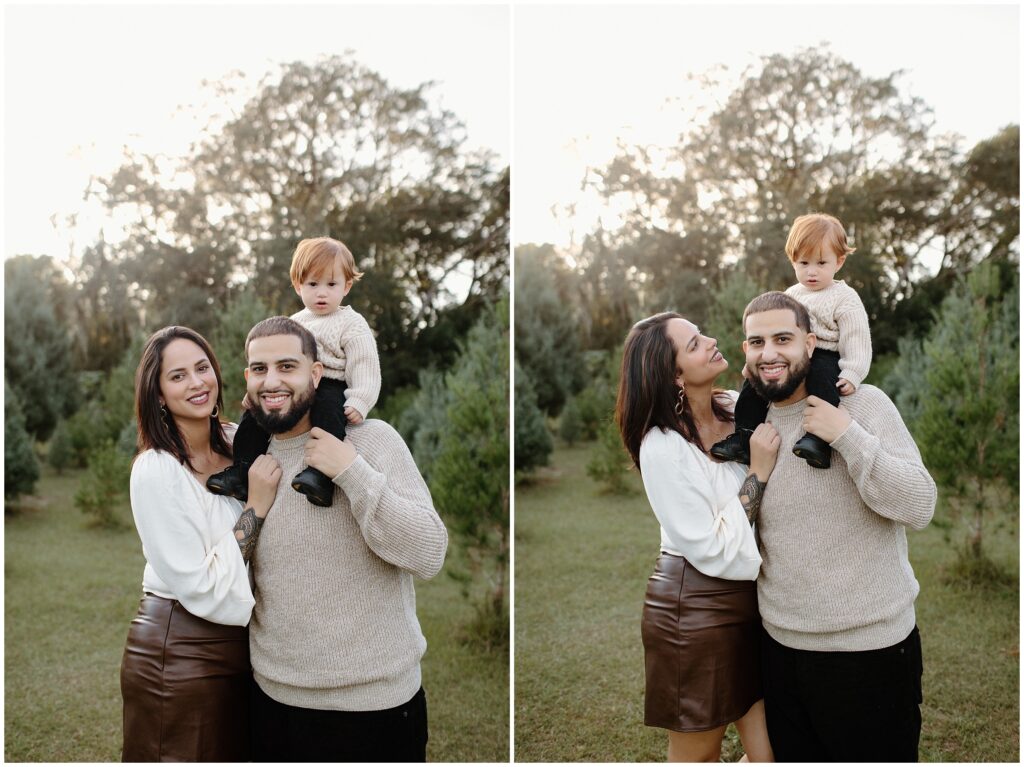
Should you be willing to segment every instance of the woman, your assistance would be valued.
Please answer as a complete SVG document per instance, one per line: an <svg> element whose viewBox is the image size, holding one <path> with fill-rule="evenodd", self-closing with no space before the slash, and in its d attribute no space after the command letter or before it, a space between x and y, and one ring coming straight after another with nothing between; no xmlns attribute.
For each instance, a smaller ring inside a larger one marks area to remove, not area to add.
<svg viewBox="0 0 1024 767"><path fill-rule="evenodd" d="M729 367L713 339L703 336L695 326L675 313L663 313L637 323L626 338L615 417L625 445L642 476L648 497L661 526L661 554L648 584L642 623L646 673L645 724L669 729L669 761L718 761L726 726L735 721L749 761L773 761L764 718L759 661L760 626L755 583L761 560L751 526L755 521L763 488L775 464L780 439L771 424L761 424L750 439L751 467L714 461L706 450L733 431L732 407L736 394L713 388L714 379Z"/></svg>
<svg viewBox="0 0 1024 767"><path fill-rule="evenodd" d="M250 489L245 511L239 501L207 492L205 479L231 464L230 434L218 417L223 402L220 368L206 339L188 328L171 326L154 333L147 342L135 378L135 401L139 452L133 464L130 485L131 507L146 558L141 605L130 627L121 669L124 738L123 761L246 761L249 757L248 695L251 675L247 626L254 603L246 567L262 523L275 497L281 472L273 458L264 455L249 471Z"/></svg>

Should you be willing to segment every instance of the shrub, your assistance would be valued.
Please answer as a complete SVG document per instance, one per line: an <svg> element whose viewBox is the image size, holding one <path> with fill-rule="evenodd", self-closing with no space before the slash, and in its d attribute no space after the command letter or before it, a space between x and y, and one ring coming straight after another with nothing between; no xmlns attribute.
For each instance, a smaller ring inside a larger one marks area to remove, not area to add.
<svg viewBox="0 0 1024 767"><path fill-rule="evenodd" d="M66 468L71 466L75 459L70 433L66 420L61 420L58 424L50 441L47 456L49 464L61 475Z"/></svg>
<svg viewBox="0 0 1024 767"><path fill-rule="evenodd" d="M619 431L614 421L607 419L602 426L597 444L593 450L586 468L587 474L601 485L601 493L627 494L631 491L626 482L629 463L628 455L625 451Z"/></svg>
<svg viewBox="0 0 1024 767"><path fill-rule="evenodd" d="M127 496L131 460L126 454L117 449L113 441L105 441L91 456L87 472L83 479L75 496L74 503L89 519L92 526L116 529L126 526L117 513L117 507Z"/></svg>
<svg viewBox="0 0 1024 767"><path fill-rule="evenodd" d="M12 500L23 494L32 493L40 472L39 463L34 453L31 439L27 431L23 411L14 390L8 387L5 377L5 431L4 460L4 500Z"/></svg>
<svg viewBox="0 0 1024 767"><path fill-rule="evenodd" d="M570 446L574 445L581 437L583 433L583 420L581 414L580 409L575 397L570 397L563 409L559 422L559 436Z"/></svg>

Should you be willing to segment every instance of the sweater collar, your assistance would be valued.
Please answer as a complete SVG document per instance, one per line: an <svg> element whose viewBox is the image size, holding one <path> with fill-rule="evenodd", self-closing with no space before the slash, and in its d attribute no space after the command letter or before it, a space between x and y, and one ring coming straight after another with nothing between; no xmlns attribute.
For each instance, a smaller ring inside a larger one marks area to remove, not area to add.
<svg viewBox="0 0 1024 767"><path fill-rule="evenodd" d="M303 448L308 440L310 431L308 431L295 437L284 439L279 438L276 436L272 436L270 444L275 451L289 451Z"/></svg>
<svg viewBox="0 0 1024 767"><path fill-rule="evenodd" d="M770 403L770 412L782 417L786 417L802 413L806 407L807 397L795 403L785 406L779 406L774 403Z"/></svg>

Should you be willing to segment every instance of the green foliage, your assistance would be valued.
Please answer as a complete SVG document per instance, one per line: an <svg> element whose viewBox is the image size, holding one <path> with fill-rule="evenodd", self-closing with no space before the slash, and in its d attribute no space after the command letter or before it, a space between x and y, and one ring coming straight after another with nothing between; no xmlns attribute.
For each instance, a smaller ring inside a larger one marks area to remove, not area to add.
<svg viewBox="0 0 1024 767"><path fill-rule="evenodd" d="M580 407L575 397L570 397L563 408L559 421L559 436L570 446L574 445L581 437L583 433L583 420Z"/></svg>
<svg viewBox="0 0 1024 767"><path fill-rule="evenodd" d="M425 382L439 396L427 407L416 406L417 415L434 417L443 414L444 422L437 430L432 423L420 423L415 430L414 448L427 453L421 465L426 465L428 481L436 506L459 545L458 557L468 572L461 575L465 596L476 601L478 612L471 635L489 645L496 636L507 642L507 629L502 635L501 626L507 626L507 594L509 543L509 464L508 373L509 337L508 300L503 299L472 328L453 370L445 377L446 393L437 392L438 378L425 377ZM472 593L483 584L485 594Z"/></svg>
<svg viewBox="0 0 1024 767"><path fill-rule="evenodd" d="M583 440L596 440L604 425L614 414L618 382L620 358L615 352L589 351L584 354L588 385L575 397L579 408L582 425L581 431Z"/></svg>
<svg viewBox="0 0 1024 767"><path fill-rule="evenodd" d="M271 315L267 308L251 288L233 296L221 310L212 337L208 337L220 365L223 387L224 417L237 423L242 415L241 403L246 391L246 385L243 371L247 365L245 354L245 340L253 326Z"/></svg>
<svg viewBox="0 0 1024 767"><path fill-rule="evenodd" d="M74 498L75 506L88 517L90 526L112 529L119 529L127 526L116 511L127 495L131 468L131 458L117 448L113 441L107 440L92 452L87 471Z"/></svg>
<svg viewBox="0 0 1024 767"><path fill-rule="evenodd" d="M49 257L18 256L5 261L4 266L4 363L5 379L22 404L25 429L38 440L48 439L60 418L70 415L77 404L78 393L71 363L70 329L59 321L54 307L62 295L63 278Z"/></svg>
<svg viewBox="0 0 1024 767"><path fill-rule="evenodd" d="M582 386L582 361L580 355L577 322L568 296L559 294L555 280L558 262L551 249L527 246L516 249L515 285L517 305L515 321L515 355L519 365L528 376L534 388L538 407L547 414L554 415L560 411L568 397Z"/></svg>
<svg viewBox="0 0 1024 767"><path fill-rule="evenodd" d="M20 403L15 392L8 384L5 376L4 387L5 431L4 454L4 493L5 501L16 499L20 495L32 492L39 477L40 471L39 463L34 452L31 438L26 430L25 419Z"/></svg>
<svg viewBox="0 0 1024 767"><path fill-rule="evenodd" d="M719 385L738 390L743 383L741 372L745 362L745 357L742 347L745 337L742 322L743 313L748 303L756 296L763 292L755 281L743 269L734 269L725 273L719 285L712 295L712 301L703 332L717 340L718 348L730 364L727 373L718 379Z"/></svg>
<svg viewBox="0 0 1024 767"><path fill-rule="evenodd" d="M75 455L71 439L70 431L66 420L61 420L57 425L49 444L47 458L50 465L60 474L66 469L72 466L75 459Z"/></svg>
<svg viewBox="0 0 1024 767"><path fill-rule="evenodd" d="M527 372L521 369L517 359L514 365L515 395L514 401L515 413L514 462L516 474L527 473L536 468L547 464L549 456L553 448L553 442L542 412L538 406L532 382Z"/></svg>
<svg viewBox="0 0 1024 767"><path fill-rule="evenodd" d="M619 430L614 421L606 419L599 432L597 444L591 453L591 457L586 466L586 474L601 485L601 493L620 494L627 494L632 491L627 482L630 460L624 448Z"/></svg>
<svg viewBox="0 0 1024 767"><path fill-rule="evenodd" d="M447 427L447 409L449 401L449 393L445 383L445 376L436 370L429 369L419 372L419 388L410 405L400 414L395 426L407 441L412 451L419 469L429 483L434 464L440 449L441 438Z"/></svg>
<svg viewBox="0 0 1024 767"><path fill-rule="evenodd" d="M1011 290L1003 296L998 269L985 263L974 270L943 302L930 335L921 344L904 343L904 355L888 379L899 387L897 402L902 407L928 467L937 481L950 492L952 510L966 513L970 519L968 550L975 559L982 556L983 520L1004 504L993 503L988 495L1001 489L1016 498L1019 478L1019 283L1015 276Z"/></svg>
<svg viewBox="0 0 1024 767"><path fill-rule="evenodd" d="M236 294L252 291L224 332L231 345L239 324L260 301L268 314L290 314L301 308L288 279L294 246L303 238L326 235L345 241L365 275L348 297L353 307L362 313L376 333L383 366L382 399L398 388L415 385L420 369L449 367L458 353L458 343L486 307L508 286L509 170L496 168L491 154L465 149L463 124L437 104L429 84L400 89L346 55L281 64L257 83L240 76L211 84L213 103L241 103L238 112L206 120L188 155L176 161L130 153L121 168L92 186L91 195L126 220L127 239L116 245L97 244L82 265L83 325L99 328L111 317L118 323L90 344L99 349L124 341L122 316L138 318L144 307L147 327L185 323L212 339L221 329L221 315ZM232 386L238 368L225 366ZM174 184L163 180L176 171ZM469 280L448 279L457 273Z"/></svg>

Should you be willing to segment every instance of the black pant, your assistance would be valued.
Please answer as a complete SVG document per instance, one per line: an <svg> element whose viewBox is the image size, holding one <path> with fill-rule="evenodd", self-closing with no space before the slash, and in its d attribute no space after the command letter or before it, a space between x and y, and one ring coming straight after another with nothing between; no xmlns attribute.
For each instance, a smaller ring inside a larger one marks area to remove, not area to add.
<svg viewBox="0 0 1024 767"><path fill-rule="evenodd" d="M837 407L840 403L840 397L836 385L841 372L839 365L840 356L838 352L822 349L815 349L811 357L809 369L805 384L809 395L814 395ZM761 397L745 379L734 409L736 429L752 430L765 421L769 407L769 402Z"/></svg>
<svg viewBox="0 0 1024 767"><path fill-rule="evenodd" d="M822 652L795 650L781 645L764 632L762 638L762 668L767 727L776 762L917 762L921 724L920 716L922 664L920 635L916 626L906 639L893 646L876 650L853 652Z"/></svg>
<svg viewBox="0 0 1024 767"><path fill-rule="evenodd" d="M341 711L306 709L279 703L268 696L253 681L251 713L252 757L255 762L425 762L428 736L426 699L422 686L408 702L394 708L376 711Z"/></svg>
<svg viewBox="0 0 1024 767"><path fill-rule="evenodd" d="M310 413L312 425L323 429L340 439L345 439L347 420L344 415L346 382L333 379L324 378L319 381ZM260 455L265 453L269 445L270 436L259 424L247 409L243 414L233 441L233 461L236 466L248 466Z"/></svg>

